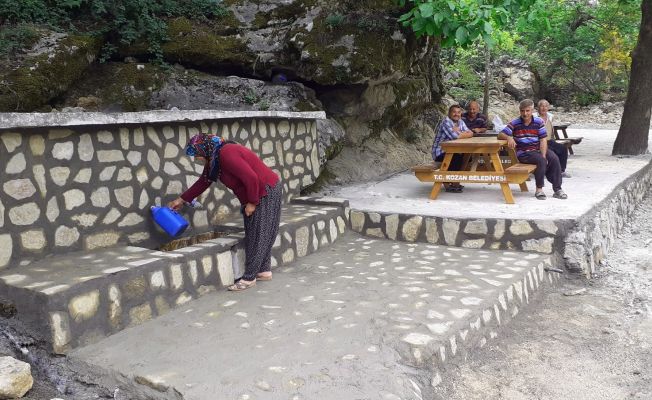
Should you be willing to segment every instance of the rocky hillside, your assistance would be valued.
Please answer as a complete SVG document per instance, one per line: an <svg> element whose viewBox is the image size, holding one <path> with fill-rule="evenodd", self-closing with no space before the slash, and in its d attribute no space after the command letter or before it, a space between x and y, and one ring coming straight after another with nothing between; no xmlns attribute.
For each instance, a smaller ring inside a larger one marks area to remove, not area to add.
<svg viewBox="0 0 652 400"><path fill-rule="evenodd" d="M40 40L0 73L0 111L45 111L75 107L96 111L135 111L151 109L180 109L325 110L329 118L320 127L323 144L322 161L331 160L324 167L323 178L345 182L391 172L427 158L433 135L430 126L441 118L435 110L441 100L443 90L438 63L438 43L424 39L417 40L396 22L402 12L394 0L264 0L260 1L224 0L226 12L207 23L179 17L167 21L167 40L161 47L164 64L150 63L147 45L139 42L118 49L108 62L99 63L103 41L95 37L44 32Z"/></svg>

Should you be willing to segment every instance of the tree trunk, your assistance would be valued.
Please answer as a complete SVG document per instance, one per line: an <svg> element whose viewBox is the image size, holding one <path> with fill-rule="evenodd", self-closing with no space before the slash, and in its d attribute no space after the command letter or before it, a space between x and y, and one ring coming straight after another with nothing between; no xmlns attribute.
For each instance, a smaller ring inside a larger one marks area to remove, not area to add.
<svg viewBox="0 0 652 400"><path fill-rule="evenodd" d="M632 55L632 64L628 90L619 132L612 150L612 154L634 155L647 153L648 141L652 108L652 76L650 72L652 68L652 0L643 0L641 5L642 15L638 41Z"/></svg>
<svg viewBox="0 0 652 400"><path fill-rule="evenodd" d="M487 44L485 44L485 71L484 88L483 115L488 116L489 95L490 83L490 52L489 48Z"/></svg>

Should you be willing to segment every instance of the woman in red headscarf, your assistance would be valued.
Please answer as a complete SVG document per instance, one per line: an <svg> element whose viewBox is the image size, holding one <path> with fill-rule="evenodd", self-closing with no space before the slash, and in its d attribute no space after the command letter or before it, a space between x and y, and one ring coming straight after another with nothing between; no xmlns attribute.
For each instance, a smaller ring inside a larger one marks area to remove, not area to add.
<svg viewBox="0 0 652 400"><path fill-rule="evenodd" d="M200 134L192 137L186 147L186 154L205 167L197 182L179 197L168 204L170 208L177 210L203 193L211 184L219 179L225 186L232 190L241 203L241 211L244 217L245 235L245 272L241 279L227 289L234 291L240 291L255 286L257 280L271 280L271 252L279 227L282 200L282 186L277 175L252 151L241 145L210 134Z"/></svg>

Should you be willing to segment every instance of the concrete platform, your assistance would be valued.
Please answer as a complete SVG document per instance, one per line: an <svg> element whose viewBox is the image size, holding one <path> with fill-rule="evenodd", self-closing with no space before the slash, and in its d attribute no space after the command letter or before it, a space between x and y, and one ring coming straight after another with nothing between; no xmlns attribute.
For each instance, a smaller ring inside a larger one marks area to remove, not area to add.
<svg viewBox="0 0 652 400"><path fill-rule="evenodd" d="M518 185L510 185L517 204L505 204L499 184L466 184L463 193L447 193L442 191L436 200L428 199L433 184L419 182L410 171L400 173L380 181L352 185L328 189L321 194L347 199L352 209L390 213L407 213L425 216L441 216L451 218L499 218L538 220L553 220L576 219L586 213L603 200L621 183L631 176L650 164L652 156L648 155L629 157L614 157L610 155L617 130L574 129L568 128L569 137L584 136L582 143L574 147L576 154L569 156L567 170L573 177L563 179L563 188L568 194L568 200L554 199L550 183L546 181L544 189L549 198L543 202L534 198L534 180L527 182L530 192L520 192Z"/></svg>
<svg viewBox="0 0 652 400"><path fill-rule="evenodd" d="M213 292L152 321L123 331L98 343L74 350L70 355L73 359L113 371L115 376L126 377L159 390L162 395L176 392L186 400L243 399L423 399L441 379L440 371L452 360L485 343L500 332L499 327L519 312L545 284L553 283L558 275L543 271L550 261L548 256L500 251L475 250L369 239L347 232L339 241L326 250L310 255L275 272L273 282L263 282L243 293Z"/></svg>
<svg viewBox="0 0 652 400"><path fill-rule="evenodd" d="M27 324L47 342L55 353L65 353L73 348L91 343L131 326L139 324L166 313L171 309L215 290L231 284L244 273L243 221L239 214L213 228L224 233L222 237L165 252L132 246L103 249L91 252L78 252L54 256L29 264L0 272L0 303L9 305L17 309L17 317ZM272 268L284 265L331 244L345 231L347 225L346 202L331 201L328 206L299 204L291 204L283 207L279 232L272 250Z"/></svg>
<svg viewBox="0 0 652 400"><path fill-rule="evenodd" d="M590 275L630 216L652 184L652 167L650 155L631 157L611 157L610 153L617 130L574 129L570 128L569 136L584 136L583 142L575 147L575 154L570 156L567 170L573 177L564 180L563 188L568 194L568 200L553 199L549 182L544 188L549 197L544 202L534 197L534 181L527 182L530 192L520 192L517 185L511 185L517 204L505 204L499 184L467 184L463 193L441 193L436 200L428 199L432 184L420 182L413 174L406 172L375 182L332 188L320 194L350 200L352 230L374 237L474 248L529 251L552 255L570 270Z"/></svg>

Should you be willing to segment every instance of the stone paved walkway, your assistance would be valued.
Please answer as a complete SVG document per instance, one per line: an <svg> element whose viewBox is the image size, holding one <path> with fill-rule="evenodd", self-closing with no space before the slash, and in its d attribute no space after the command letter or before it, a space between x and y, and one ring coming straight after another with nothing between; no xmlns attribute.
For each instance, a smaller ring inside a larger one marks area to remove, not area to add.
<svg viewBox="0 0 652 400"><path fill-rule="evenodd" d="M548 262L547 256L511 252L467 249L369 239L353 233L347 233L332 246L275 271L273 282L259 282L255 288L243 293L214 292L202 297L150 322L125 330L98 343L74 350L70 357L119 372L164 391L172 386L188 400L241 399L423 399L440 380L439 367L453 356L484 343L498 332L497 327L516 314L542 282L551 279L543 269Z"/></svg>

